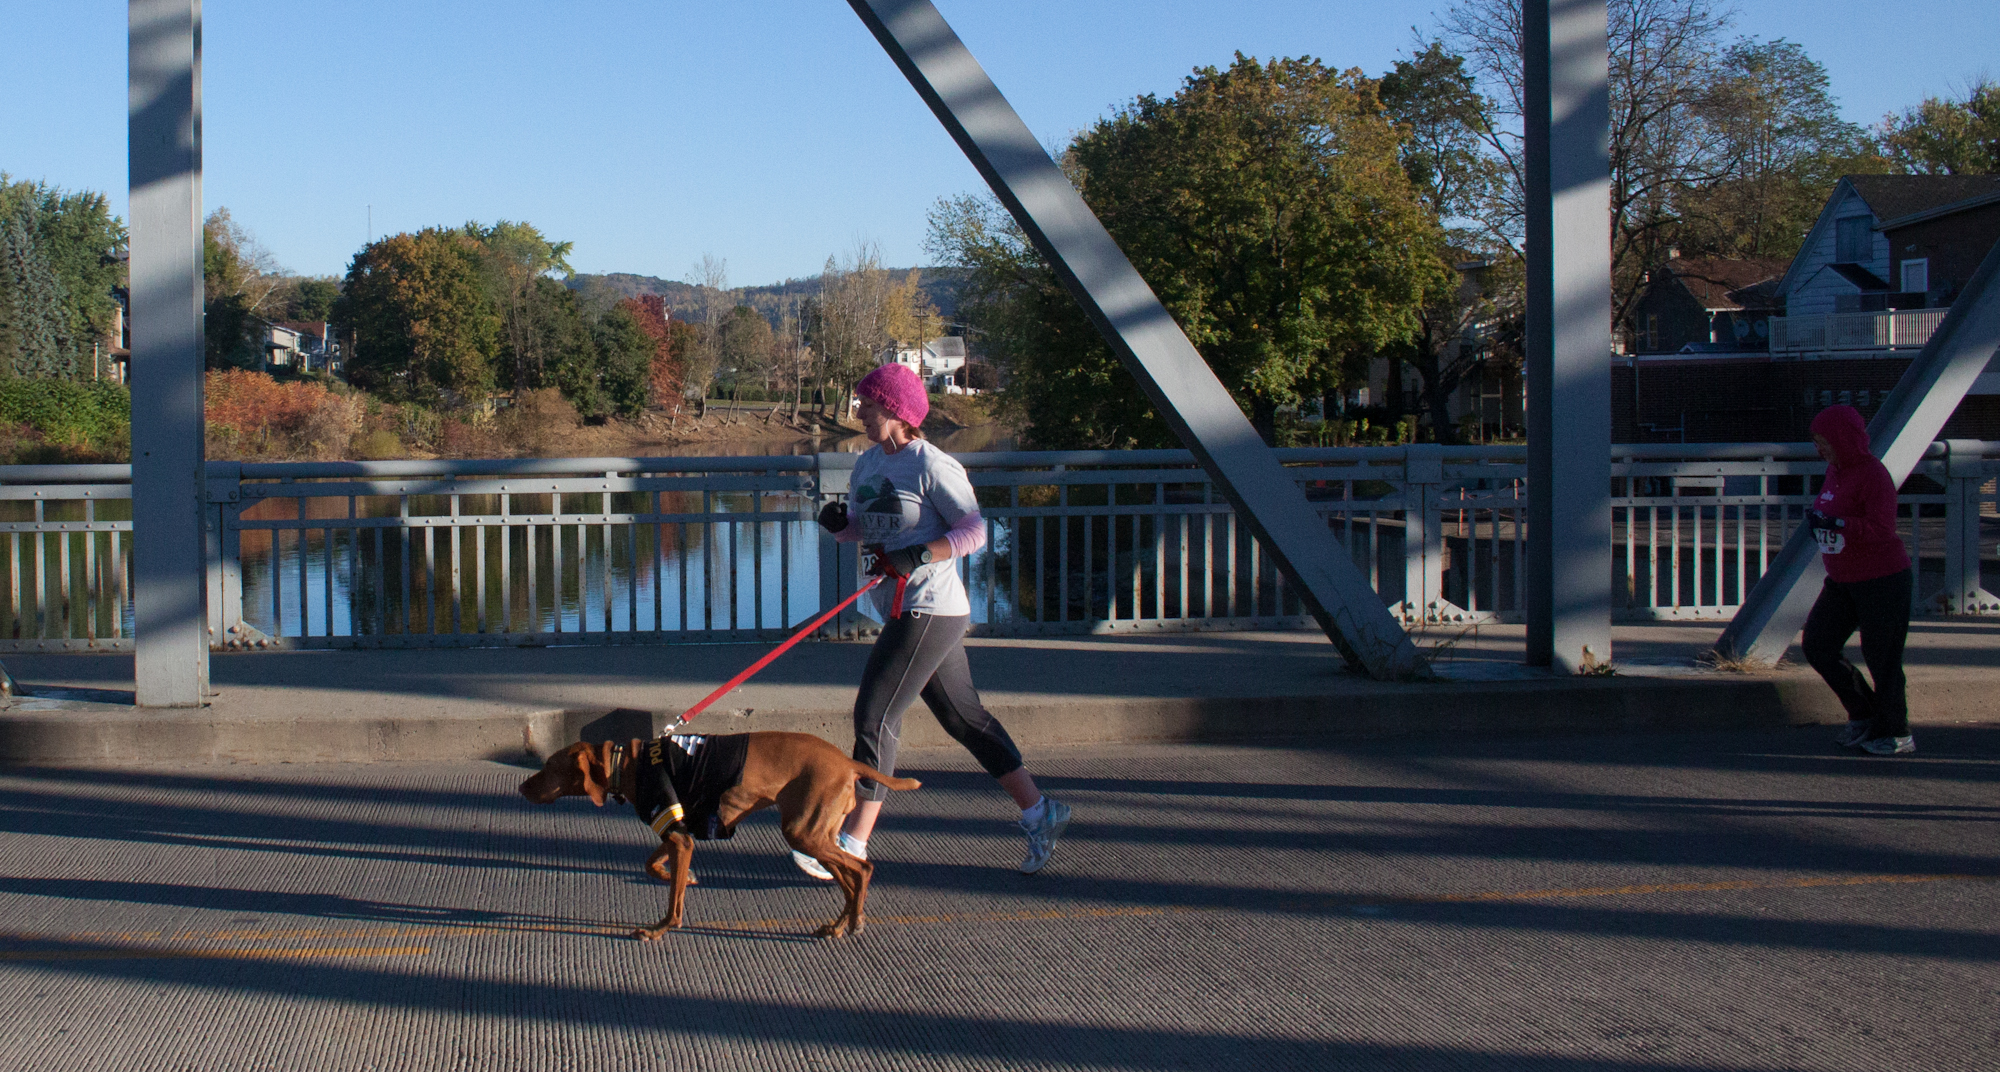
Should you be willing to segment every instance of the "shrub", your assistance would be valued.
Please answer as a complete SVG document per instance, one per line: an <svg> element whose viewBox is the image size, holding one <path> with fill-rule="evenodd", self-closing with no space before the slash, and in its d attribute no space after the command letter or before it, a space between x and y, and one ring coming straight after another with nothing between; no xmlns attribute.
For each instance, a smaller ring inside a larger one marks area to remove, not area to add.
<svg viewBox="0 0 2000 1072"><path fill-rule="evenodd" d="M519 393L513 406L502 413L495 421L497 435L500 442L530 456L548 456L556 450L561 440L581 426L581 420L575 407L554 387Z"/></svg>
<svg viewBox="0 0 2000 1072"><path fill-rule="evenodd" d="M122 447L129 458L130 393L123 385L104 381L84 382L39 378L19 377L0 379L0 424L32 429L38 441L55 449L72 451L77 456L115 453Z"/></svg>
<svg viewBox="0 0 2000 1072"><path fill-rule="evenodd" d="M209 372L206 383L207 398L206 411L212 457L333 459L345 455L362 424L362 408L351 396L337 393L318 383L300 381L280 382L263 373L232 369Z"/></svg>
<svg viewBox="0 0 2000 1072"><path fill-rule="evenodd" d="M377 428L356 434L350 442L349 449L353 457L363 460L384 460L402 458L407 454L401 440L392 432L383 428Z"/></svg>

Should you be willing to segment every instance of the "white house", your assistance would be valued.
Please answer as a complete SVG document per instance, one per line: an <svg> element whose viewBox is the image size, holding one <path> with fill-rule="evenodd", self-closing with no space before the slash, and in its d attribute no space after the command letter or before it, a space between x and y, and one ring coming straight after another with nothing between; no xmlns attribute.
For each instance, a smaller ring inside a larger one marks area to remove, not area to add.
<svg viewBox="0 0 2000 1072"><path fill-rule="evenodd" d="M921 348L900 348L883 356L882 364L895 363L907 367L937 390L944 390L943 383L955 372L966 364L967 355L963 337L947 336L930 340Z"/></svg>

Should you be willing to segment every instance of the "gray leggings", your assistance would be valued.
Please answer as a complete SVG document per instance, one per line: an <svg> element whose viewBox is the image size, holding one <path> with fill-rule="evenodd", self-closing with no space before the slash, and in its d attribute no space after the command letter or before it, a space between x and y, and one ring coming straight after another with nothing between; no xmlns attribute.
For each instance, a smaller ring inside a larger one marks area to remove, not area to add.
<svg viewBox="0 0 2000 1072"><path fill-rule="evenodd" d="M998 779L1024 766L1020 754L1003 726L982 706L971 679L967 658L961 641L970 624L969 616L940 616L913 612L889 621L872 648L854 706L855 742L853 757L885 774L894 774L903 711L920 696L947 732L962 744L988 772ZM862 801L884 801L889 791L871 779L862 778L857 785Z"/></svg>

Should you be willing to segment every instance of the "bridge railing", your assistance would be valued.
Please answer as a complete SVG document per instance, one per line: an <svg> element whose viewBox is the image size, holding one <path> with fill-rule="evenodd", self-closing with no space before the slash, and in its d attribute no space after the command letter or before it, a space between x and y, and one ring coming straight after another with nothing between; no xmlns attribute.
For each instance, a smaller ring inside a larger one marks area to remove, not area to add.
<svg viewBox="0 0 2000 1072"><path fill-rule="evenodd" d="M825 499L846 495L854 454L780 457L210 464L207 483L210 629L217 649L663 643L776 637L854 589L856 548L828 539L811 520ZM976 631L998 635L1301 627L1311 624L1265 553L1186 451L972 453L964 456L989 531L987 548L956 563L971 595ZM1521 617L1529 494L1521 446L1414 446L1280 450L1334 539L1406 624L1508 621ZM1626 619L1726 620L1803 517L1824 467L1808 446L1791 444L1615 446L1610 517L1616 616ZM130 649L130 468L123 466L0 466L0 530L8 558L6 604L0 608L0 651ZM1980 575L2000 536L1994 489L2000 443L1936 443L1900 496L1898 528L1918 565L1917 612L2000 614ZM871 625L850 612L827 630L848 635Z"/></svg>

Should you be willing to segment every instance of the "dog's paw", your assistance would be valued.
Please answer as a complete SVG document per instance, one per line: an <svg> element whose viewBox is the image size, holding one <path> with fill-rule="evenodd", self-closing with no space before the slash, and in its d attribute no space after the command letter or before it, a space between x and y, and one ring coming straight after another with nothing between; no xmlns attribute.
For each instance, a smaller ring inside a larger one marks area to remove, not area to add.
<svg viewBox="0 0 2000 1072"><path fill-rule="evenodd" d="M816 937L827 939L843 937L849 932L845 920L836 920L820 927L814 932Z"/></svg>

